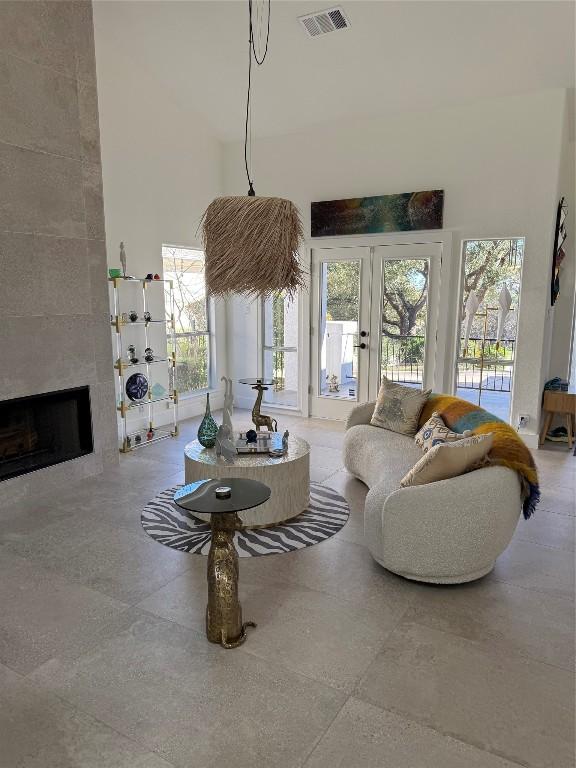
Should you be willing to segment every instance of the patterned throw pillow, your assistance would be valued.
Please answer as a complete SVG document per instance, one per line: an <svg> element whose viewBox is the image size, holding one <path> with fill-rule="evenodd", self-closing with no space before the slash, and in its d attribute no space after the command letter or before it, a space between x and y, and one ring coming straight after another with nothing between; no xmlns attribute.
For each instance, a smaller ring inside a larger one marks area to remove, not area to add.
<svg viewBox="0 0 576 768"><path fill-rule="evenodd" d="M433 447L438 444L457 441L472 435L471 431L467 430L462 433L458 433L451 430L446 426L439 413L434 412L430 418L415 435L415 443L422 448L424 454Z"/></svg>
<svg viewBox="0 0 576 768"><path fill-rule="evenodd" d="M486 457L492 446L493 437L492 433L476 435L452 442L439 444L432 448L426 453L421 458L399 483L401 487L426 484L458 476L484 465Z"/></svg>
<svg viewBox="0 0 576 768"><path fill-rule="evenodd" d="M390 430L399 433L413 436L417 430L419 415L430 394L431 390L421 390L396 383L383 377L374 412L371 421L372 425Z"/></svg>

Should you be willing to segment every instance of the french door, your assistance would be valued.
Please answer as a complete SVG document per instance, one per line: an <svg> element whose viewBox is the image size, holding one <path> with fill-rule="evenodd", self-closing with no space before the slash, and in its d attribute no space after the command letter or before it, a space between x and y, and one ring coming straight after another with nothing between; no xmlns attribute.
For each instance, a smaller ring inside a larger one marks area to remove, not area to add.
<svg viewBox="0 0 576 768"><path fill-rule="evenodd" d="M415 387L432 387L434 382L439 283L442 249L439 243L420 244L382 245L316 248L312 250L311 359L310 414L318 417L344 419L355 404L376 399L382 376Z"/></svg>

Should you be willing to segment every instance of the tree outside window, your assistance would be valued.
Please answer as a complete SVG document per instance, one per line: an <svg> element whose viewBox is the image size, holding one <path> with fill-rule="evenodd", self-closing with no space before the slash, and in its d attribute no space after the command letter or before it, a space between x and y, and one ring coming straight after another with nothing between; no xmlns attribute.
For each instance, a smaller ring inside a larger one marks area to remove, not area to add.
<svg viewBox="0 0 576 768"><path fill-rule="evenodd" d="M210 385L210 340L211 342L209 312L205 286L204 254L201 250L170 246L163 246L162 252L164 279L173 281L174 291L175 335L175 350L178 363L176 389L183 395L208 389Z"/></svg>

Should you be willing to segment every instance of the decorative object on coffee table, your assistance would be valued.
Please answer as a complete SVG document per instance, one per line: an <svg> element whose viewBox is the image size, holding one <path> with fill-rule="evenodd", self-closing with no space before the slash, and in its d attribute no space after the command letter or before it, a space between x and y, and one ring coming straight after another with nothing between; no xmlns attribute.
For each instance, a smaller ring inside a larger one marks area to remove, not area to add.
<svg viewBox="0 0 576 768"><path fill-rule="evenodd" d="M206 632L208 640L229 649L240 646L246 639L246 627L257 627L254 622L243 622L241 607L238 597L238 576L239 572L238 557L234 544L234 533L240 522L236 513L260 506L270 498L270 489L264 484L254 480L224 477L216 480L203 480L184 487L174 495L174 502L188 511L209 514L212 534L207 569L208 591L208 601L206 613Z"/></svg>
<svg viewBox="0 0 576 768"><path fill-rule="evenodd" d="M239 558L246 558L288 553L316 545L332 537L342 529L348 520L350 510L346 500L334 490L322 484L310 483L310 497L308 505L299 515L284 522L260 527L237 528L234 534L234 541ZM178 485L163 490L147 503L141 514L141 524L147 535L164 546L194 555L207 556L210 546L211 533L209 520L199 519L198 513L190 514L174 503L174 496L182 486ZM250 513L256 519L263 508L274 501L273 496L266 504ZM248 512L241 512L238 516L246 516Z"/></svg>
<svg viewBox="0 0 576 768"><path fill-rule="evenodd" d="M275 383L273 379L268 380L256 378L252 379L239 379L239 383L251 386L251 388L257 391L257 395L255 403L252 410L252 419L257 431L264 425L270 432L277 431L277 421L271 417L260 413L260 409L264 392Z"/></svg>
<svg viewBox="0 0 576 768"><path fill-rule="evenodd" d="M297 436L290 436L287 453L278 457L271 456L268 450L264 453L253 452L240 456L231 464L221 457L217 456L215 450L204 448L197 440L187 444L184 450L185 479L187 483L209 478L232 477L250 478L264 483L272 489L272 499L257 510L257 514L251 511L238 513L243 525L247 527L272 525L295 517L308 507L310 479L310 448L307 442Z"/></svg>
<svg viewBox="0 0 576 768"><path fill-rule="evenodd" d="M216 437L216 441L215 445L216 455L230 461L236 456L238 455L238 451L231 438L231 431L227 424L222 424L219 428Z"/></svg>
<svg viewBox="0 0 576 768"><path fill-rule="evenodd" d="M198 430L198 442L205 448L214 448L215 444L216 436L218 432L218 426L212 416L210 408L210 396L207 392L206 399L206 405L205 414Z"/></svg>
<svg viewBox="0 0 576 768"><path fill-rule="evenodd" d="M225 388L223 412L223 425L229 427L231 437L234 433L234 430L232 421L234 400L232 385L232 379L224 376L222 376L221 381L225 382Z"/></svg>

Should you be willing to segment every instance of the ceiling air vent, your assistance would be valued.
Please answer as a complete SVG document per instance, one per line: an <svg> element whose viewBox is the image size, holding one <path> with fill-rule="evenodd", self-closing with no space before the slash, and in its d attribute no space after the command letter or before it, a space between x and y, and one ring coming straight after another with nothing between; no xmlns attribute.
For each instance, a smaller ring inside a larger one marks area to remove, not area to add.
<svg viewBox="0 0 576 768"><path fill-rule="evenodd" d="M350 27L349 21L340 7L336 7L327 10L299 17L298 19L310 37L314 37L342 29Z"/></svg>

